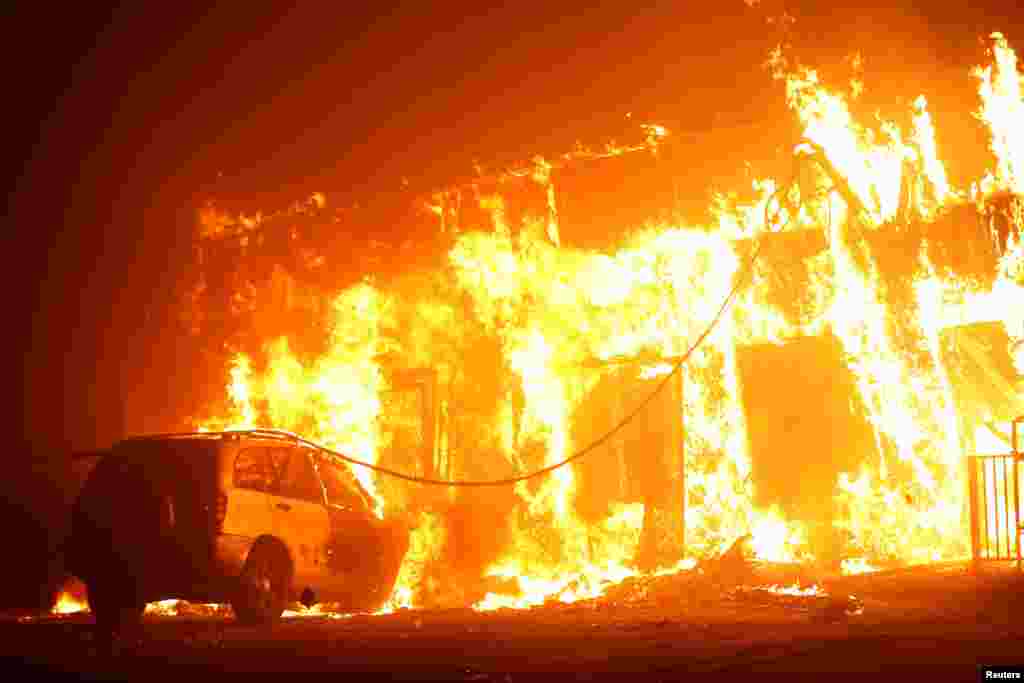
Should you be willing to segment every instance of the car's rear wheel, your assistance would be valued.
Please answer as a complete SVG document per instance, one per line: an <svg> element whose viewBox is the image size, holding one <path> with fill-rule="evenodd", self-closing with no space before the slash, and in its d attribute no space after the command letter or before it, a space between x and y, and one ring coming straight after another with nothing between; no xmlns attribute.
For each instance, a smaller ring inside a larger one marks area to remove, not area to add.
<svg viewBox="0 0 1024 683"><path fill-rule="evenodd" d="M232 604L237 620L247 624L269 624L280 618L287 604L290 579L288 562L283 550L271 543L258 543L250 552L239 578L236 594Z"/></svg>

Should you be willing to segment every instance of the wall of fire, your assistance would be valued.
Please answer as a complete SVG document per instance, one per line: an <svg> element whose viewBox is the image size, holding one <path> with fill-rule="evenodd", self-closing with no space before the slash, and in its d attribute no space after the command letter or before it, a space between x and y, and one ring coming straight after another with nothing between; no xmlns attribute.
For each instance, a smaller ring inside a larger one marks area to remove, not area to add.
<svg viewBox="0 0 1024 683"><path fill-rule="evenodd" d="M392 310L380 323L383 342L378 359L387 376L380 419L380 465L439 478L494 479L544 465L545 444L520 433L524 393L501 344L501 324L487 325L452 277L445 256L461 234L506 231L515 250L539 241L599 251L619 245L636 226L680 218L679 182L684 162L663 148L659 155L641 153L535 173L497 175L426 197L385 197L369 208L336 210L319 197L272 215L241 219L210 206L203 209L192 290L184 294L183 321L205 358L198 375L206 382L188 416L209 415L224 395L225 370L233 353L244 351L259 359L266 341L286 336L297 357L313 358L326 351L330 302L336 292L368 282L399 300L422 303ZM737 531L729 519L692 518L685 510L730 495L764 506L780 505L788 516L809 522L815 554L840 557L847 541L834 525L836 477L894 446L873 430L838 341L826 328L820 335L744 345L735 356L737 382L727 382L727 354L712 342L695 356L677 381L610 442L575 467L579 481L575 505L582 518L598 520L614 502L646 502L659 558L713 550ZM990 278L1010 236L1022 230L1014 198L1008 196L981 212L964 206L928 222L910 219L865 236L864 252L879 265L902 354L919 353L922 343L899 315L913 309L909 284L922 248L932 262L974 282ZM977 428L1020 412L1021 378L1008 358L1013 341L1000 325L981 324L942 333L966 451ZM582 446L611 428L658 384L659 375L642 372L656 366L662 351L648 348L646 356L613 360L582 357L573 394L572 444ZM798 330L817 315L811 280L829 247L823 229L771 235L758 267L754 298L773 307ZM733 477L730 492L711 486L727 446L701 429L687 430L687 413L715 416L722 431L746 441L754 468L747 476ZM381 479L383 497L410 507L441 504L445 491ZM733 416L721 406L728 391L738 392L743 414ZM396 237L380 237L379 225L401 225ZM750 243L735 245L741 263L750 252Z"/></svg>

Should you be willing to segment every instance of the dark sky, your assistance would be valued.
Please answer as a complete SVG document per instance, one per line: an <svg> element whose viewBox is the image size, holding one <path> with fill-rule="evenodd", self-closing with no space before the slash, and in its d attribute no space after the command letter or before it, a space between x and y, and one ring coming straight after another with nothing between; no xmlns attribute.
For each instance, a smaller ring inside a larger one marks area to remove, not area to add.
<svg viewBox="0 0 1024 683"><path fill-rule="evenodd" d="M67 448L108 444L126 429L118 405L140 397L119 394L123 376L181 376L188 367L168 367L163 350L174 346L168 309L176 264L187 255L195 201L212 193L270 204L320 190L365 196L404 177L429 186L466 171L473 159L501 159L569 149L576 140L595 141L620 129L626 111L684 130L783 115L781 93L760 65L780 36L765 16L781 12L782 2L725 0L715 3L511 3L503 7L436 2L404 3L400 9L351 10L350 3L230 3L201 11L174 3L136 3L125 9L104 8L97 2L75 11L40 2L5 18L6 108L16 121L4 127L17 181L9 187L6 270L16 349L12 356L23 378L23 414L8 418L23 437L10 459L59 457ZM935 81L957 78L969 94L966 69L981 57L978 37L1001 27L1018 46L1024 38L1021 16L1007 16L1015 3L989 1L947 10L939 3L863 5L786 3L796 22L789 37L799 54L833 65L857 48L885 75L880 86L909 97L908 74L929 72Z"/></svg>

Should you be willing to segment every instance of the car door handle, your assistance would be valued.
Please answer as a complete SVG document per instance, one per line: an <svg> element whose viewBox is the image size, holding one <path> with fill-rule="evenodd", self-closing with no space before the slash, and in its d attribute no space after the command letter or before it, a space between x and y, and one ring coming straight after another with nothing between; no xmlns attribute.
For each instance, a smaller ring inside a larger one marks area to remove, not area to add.
<svg viewBox="0 0 1024 683"><path fill-rule="evenodd" d="M284 511L290 511L292 506L286 503L281 502L276 504L276 507Z"/></svg>

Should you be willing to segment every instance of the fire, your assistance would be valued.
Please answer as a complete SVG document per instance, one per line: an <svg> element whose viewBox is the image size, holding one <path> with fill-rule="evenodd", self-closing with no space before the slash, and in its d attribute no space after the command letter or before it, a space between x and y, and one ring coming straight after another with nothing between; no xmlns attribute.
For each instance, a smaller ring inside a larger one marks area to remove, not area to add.
<svg viewBox="0 0 1024 683"><path fill-rule="evenodd" d="M180 614L180 608L188 603L184 601L175 599L168 599L147 604L144 610L144 615L176 616Z"/></svg>
<svg viewBox="0 0 1024 683"><path fill-rule="evenodd" d="M1022 77L1017 68L1017 56L1001 33L992 33L993 44L992 50L994 65L976 69L971 73L979 79L979 92L983 105L977 116L988 124L991 134L991 150L998 162L994 175L995 187L1020 194L1024 192L1024 131L1019 123L1024 119L1024 98L1021 87Z"/></svg>
<svg viewBox="0 0 1024 683"><path fill-rule="evenodd" d="M144 616L174 617L179 616L222 616L229 613L230 608L227 604L211 603L192 603L187 601L175 599L167 599L159 601L148 603L144 609Z"/></svg>
<svg viewBox="0 0 1024 683"><path fill-rule="evenodd" d="M944 166L938 157L935 139L935 131L931 116L927 110L927 102L923 94L914 101L915 113L913 117L913 135L912 140L915 146L926 177L931 186L935 204L940 206L947 201L952 193Z"/></svg>
<svg viewBox="0 0 1024 683"><path fill-rule="evenodd" d="M563 567L545 565L542 550L522 543L507 558L490 569L487 575L514 581L517 590L516 594L490 593L472 607L480 612L504 608L523 608L543 604L552 598L563 603L571 603L600 596L607 587L637 574L636 570L628 565L638 543L643 516L643 505L618 505L600 527L590 530L592 545L598 549L594 554L606 559L601 564L586 560Z"/></svg>
<svg viewBox="0 0 1024 683"><path fill-rule="evenodd" d="M379 291L367 284L344 291L333 302L334 319L329 350L312 365L304 365L292 351L286 336L271 341L263 348L267 359L265 372L253 373L250 356L239 352L232 361L228 394L231 401L231 413L228 418L202 421L196 426L205 429L243 429L257 427L274 427L304 434L325 446L365 461L376 462L378 434L376 423L381 406L380 395L386 386L376 355L385 351L380 334L382 309L387 305ZM376 502L375 514L383 516L384 501L377 493L375 479L366 468L355 467L352 471ZM265 410L257 411L257 403L265 405Z"/></svg>
<svg viewBox="0 0 1024 683"><path fill-rule="evenodd" d="M794 584L787 586L782 586L774 584L763 588L768 592L779 595L805 597L812 597L824 595L825 593L818 584L804 587L798 584Z"/></svg>
<svg viewBox="0 0 1024 683"><path fill-rule="evenodd" d="M229 395L238 412L238 421L236 425L239 429L255 426L255 412L251 404L249 381L251 373L251 361L245 354L240 354L233 360L230 372L231 382L228 387Z"/></svg>
<svg viewBox="0 0 1024 683"><path fill-rule="evenodd" d="M353 615L349 613L334 611L327 606L320 604L315 604L308 607L301 605L296 609L290 609L283 611L282 618L313 618L340 619L351 618Z"/></svg>
<svg viewBox="0 0 1024 683"><path fill-rule="evenodd" d="M272 426L298 432L373 464L382 456L388 357L401 357L406 367L435 368L444 382L482 383L505 371L492 406L472 407L475 442L457 445L443 432L438 450L482 479L506 466L519 473L558 463L588 443L575 432L575 413L621 361L635 363L620 375L654 383L666 377L718 312L750 257L750 241L777 237L766 233L822 234L824 247L802 261L808 283L790 311L772 299L773 275L762 258L731 308L679 370L682 399L676 413L685 467L685 538L688 557L661 558L654 569L637 567L646 515L655 520L659 510L635 499L611 502L600 514L580 511L586 485L577 466L561 467L542 479L518 484L507 520L508 541L476 577L497 586L472 606L480 611L589 599L631 576L679 570L749 534L754 557L769 562L816 562L809 524L775 507L755 505L752 460L739 359L741 348L827 334L835 337L872 436L859 463L835 481L833 527L842 533L842 573L858 573L889 565L962 558L968 553L964 451L986 446L975 425L962 424L943 332L968 323L997 323L1009 336L1018 373L1024 371L1024 251L1019 204L994 271L970 278L959 276L926 235L899 254L905 273L894 279L892 256L874 244L883 233L905 235L907 225L937 226L974 202L981 212L991 211L999 192L1024 193L1024 104L1016 56L1003 35L993 34L992 65L975 70L981 104L977 115L990 129L995 168L969 192L953 186L936 144L941 135L924 94L916 95L903 127L892 121L857 122L849 103L865 87L859 76L849 97L826 87L817 71L795 64L778 49L768 61L804 134L793 153L801 170L795 179L755 179L752 202L717 195L714 226L651 222L603 253L564 246L559 237L555 165L540 158L517 175L542 185L546 201L518 227L502 193L477 190L474 207L490 217L492 231L455 233L443 269L399 275L389 284L362 283L334 294L324 348L277 335L232 358L226 418L201 421L202 428ZM443 511L363 468L353 470L377 502L377 515L411 511L418 522L393 595L382 612L423 605L444 592L446 530ZM667 134L661 126L647 126L645 145L566 155L567 161L657 149ZM426 204L445 230L452 222L452 196L439 192ZM204 227L249 225L206 211ZM773 592L817 596L819 588L773 587ZM438 408L449 421L457 418L451 396ZM495 345L496 360L481 361L483 340ZM463 366L476 362L486 370L467 380ZM825 443L820 454L793 453L792 457L830 457Z"/></svg>
<svg viewBox="0 0 1024 683"><path fill-rule="evenodd" d="M436 514L422 511L417 525L411 534L410 546L401 568L391 597L378 613L391 613L398 609L413 607L421 603L421 594L425 591L436 590L436 586L430 586L431 580L427 573L432 563L436 561L444 541L444 531Z"/></svg>
<svg viewBox="0 0 1024 683"><path fill-rule="evenodd" d="M568 405L562 380L552 369L553 350L550 344L538 330L532 330L524 334L525 338L513 341L510 356L512 369L521 377L528 408L524 418L523 435L540 434L547 439L548 447L544 465L549 465L559 461L568 453ZM559 523L568 524L571 516L570 499L574 484L572 468L560 468L544 481L539 496L530 496L525 487L519 488L523 495L531 499L530 504L531 512L538 513L546 508L550 509Z"/></svg>
<svg viewBox="0 0 1024 683"><path fill-rule="evenodd" d="M147 604L144 609L144 614L148 616L211 615L222 615L230 609L227 605L190 603L176 599L168 599ZM55 603L51 610L51 614L62 615L86 614L91 612L87 599L87 589L81 581L71 578L65 582L58 595Z"/></svg>
<svg viewBox="0 0 1024 683"><path fill-rule="evenodd" d="M71 594L65 591L61 591L55 604L50 611L57 615L65 615L83 613L89 611L88 602L82 598Z"/></svg>
<svg viewBox="0 0 1024 683"><path fill-rule="evenodd" d="M877 571L877 568L870 564L866 558L860 557L855 558L847 558L842 561L841 566L841 573L844 575L851 575L867 573Z"/></svg>
<svg viewBox="0 0 1024 683"><path fill-rule="evenodd" d="M786 523L777 510L773 509L764 514L756 517L751 529L751 544L755 558L766 561L779 562L794 562L802 559L800 550L805 548L806 541L803 530L797 526Z"/></svg>

